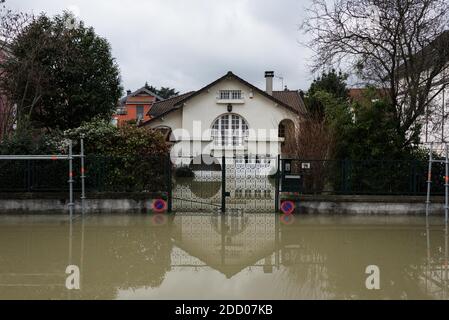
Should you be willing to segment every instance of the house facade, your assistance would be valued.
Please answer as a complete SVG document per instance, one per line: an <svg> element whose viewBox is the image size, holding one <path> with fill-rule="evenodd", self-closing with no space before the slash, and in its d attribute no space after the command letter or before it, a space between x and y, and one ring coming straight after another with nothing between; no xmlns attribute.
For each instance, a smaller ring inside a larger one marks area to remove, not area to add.
<svg viewBox="0 0 449 320"><path fill-rule="evenodd" d="M116 111L113 117L113 121L114 125L120 126L127 122L131 122L140 123L146 121L150 119L149 113L150 109L155 102L164 100L156 94L149 90L146 85L145 86L133 92L129 90L127 91L127 95L120 100Z"/></svg>
<svg viewBox="0 0 449 320"><path fill-rule="evenodd" d="M282 145L285 140L286 127L295 127L305 112L305 107L299 91L288 90L278 91L273 91L273 72L267 71L265 75L266 81L266 90L262 90L244 80L233 73L229 72L215 81L196 91L189 92L166 100L154 103L148 114L150 119L141 125L169 132L169 140L173 143L172 158L177 158L184 164L190 164L192 160L199 157L210 156L219 160L223 155L228 158L241 157L260 159L266 157L275 157L282 153Z"/></svg>
<svg viewBox="0 0 449 320"><path fill-rule="evenodd" d="M432 87L429 95L432 100L423 116L419 117L419 121L423 129L421 132L420 141L426 144L431 143L440 144L439 148L443 148L443 144L449 142L449 122L448 118L449 112L449 90L448 86L449 76L449 61L447 68L441 75Z"/></svg>
<svg viewBox="0 0 449 320"><path fill-rule="evenodd" d="M421 127L420 142L426 145L433 143L436 145L436 149L441 153L444 149L444 144L449 142L449 120L448 122L449 111L449 30L446 30L438 36L419 52L415 55L419 58L408 65L411 74L413 70L419 70L409 79L404 78L401 72L407 67L404 65L400 67L400 90L404 90L406 83L419 79L420 86L424 89L423 92L426 92L428 86L429 91L426 100L425 110L420 110L421 115L415 120ZM410 94L401 96L407 105L409 99L411 99ZM416 95L416 99L423 99L422 94L419 90Z"/></svg>

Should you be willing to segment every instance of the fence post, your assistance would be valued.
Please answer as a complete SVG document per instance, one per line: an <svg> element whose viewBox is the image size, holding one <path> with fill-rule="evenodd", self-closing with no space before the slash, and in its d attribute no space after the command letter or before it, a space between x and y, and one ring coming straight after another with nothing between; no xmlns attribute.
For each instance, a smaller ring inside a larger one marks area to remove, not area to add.
<svg viewBox="0 0 449 320"><path fill-rule="evenodd" d="M85 164L84 145L84 136L82 133L80 141L81 165L80 171L81 175L81 189L82 187L81 193L82 207L82 211L84 214L84 208L86 196L85 195Z"/></svg>
<svg viewBox="0 0 449 320"><path fill-rule="evenodd" d="M449 199L449 169L448 146L446 142L445 147L445 221L446 225L448 221Z"/></svg>
<svg viewBox="0 0 449 320"><path fill-rule="evenodd" d="M169 155L168 153L166 162L167 170L166 169L167 175L166 179L167 186L167 210L170 214L172 211L172 169L171 165L170 154Z"/></svg>
<svg viewBox="0 0 449 320"><path fill-rule="evenodd" d="M276 169L275 182L275 189L276 187L275 194L275 212L278 213L279 211L279 203L280 185L279 181L280 177L280 165L281 161L280 154L278 154L277 159Z"/></svg>
<svg viewBox="0 0 449 320"><path fill-rule="evenodd" d="M74 205L73 200L73 163L72 146L72 142L70 139L69 144L69 181L68 179L69 187L69 202L68 207L69 205L70 220L72 220L73 214L73 209Z"/></svg>
<svg viewBox="0 0 449 320"><path fill-rule="evenodd" d="M222 156L222 181L221 208L221 212L224 213L226 212L226 159L224 153Z"/></svg>
<svg viewBox="0 0 449 320"><path fill-rule="evenodd" d="M433 148L433 143L431 143L430 146L429 156L428 169L427 187L426 206L426 216L430 215L429 214L430 206L430 196L431 186L432 180L431 182L432 175L431 177L432 168L433 154L432 156Z"/></svg>

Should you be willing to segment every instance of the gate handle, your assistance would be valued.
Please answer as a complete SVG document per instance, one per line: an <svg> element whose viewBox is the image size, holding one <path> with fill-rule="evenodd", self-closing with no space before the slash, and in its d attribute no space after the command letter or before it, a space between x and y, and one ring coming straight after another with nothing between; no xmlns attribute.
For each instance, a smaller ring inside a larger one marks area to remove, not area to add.
<svg viewBox="0 0 449 320"><path fill-rule="evenodd" d="M225 192L224 195L226 197L230 197L231 196L230 192Z"/></svg>

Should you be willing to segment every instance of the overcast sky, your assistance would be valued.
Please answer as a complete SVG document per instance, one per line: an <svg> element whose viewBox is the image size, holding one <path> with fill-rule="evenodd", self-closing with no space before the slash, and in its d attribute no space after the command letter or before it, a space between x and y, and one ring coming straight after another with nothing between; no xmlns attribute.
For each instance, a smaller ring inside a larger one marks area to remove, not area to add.
<svg viewBox="0 0 449 320"><path fill-rule="evenodd" d="M124 88L133 90L143 86L146 81L156 87L165 86L173 87L181 91L196 90L220 77L230 70L255 85L264 88L264 70L274 70L275 74L284 78L284 84L291 89L307 89L312 78L308 68L311 52L299 43L305 39L303 34L298 30L307 0L178 0L8 0L7 5L17 10L36 13L44 12L53 15L69 9L88 25L93 26L98 34L108 39L111 44L113 54L120 67ZM281 79L275 79L275 90L281 90L282 84Z"/></svg>

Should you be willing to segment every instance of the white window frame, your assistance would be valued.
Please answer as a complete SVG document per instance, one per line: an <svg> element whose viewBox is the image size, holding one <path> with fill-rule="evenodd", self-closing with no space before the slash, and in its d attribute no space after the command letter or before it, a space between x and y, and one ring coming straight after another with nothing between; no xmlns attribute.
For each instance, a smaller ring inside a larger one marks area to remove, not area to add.
<svg viewBox="0 0 449 320"><path fill-rule="evenodd" d="M242 100L243 98L243 94L242 90L220 90L219 92L218 99L223 100Z"/></svg>
<svg viewBox="0 0 449 320"><path fill-rule="evenodd" d="M244 145L245 138L247 138L249 133L248 132L249 127L245 119L237 114L229 113L231 114L225 114L217 118L212 125L212 137L215 146L230 147L240 147Z"/></svg>

